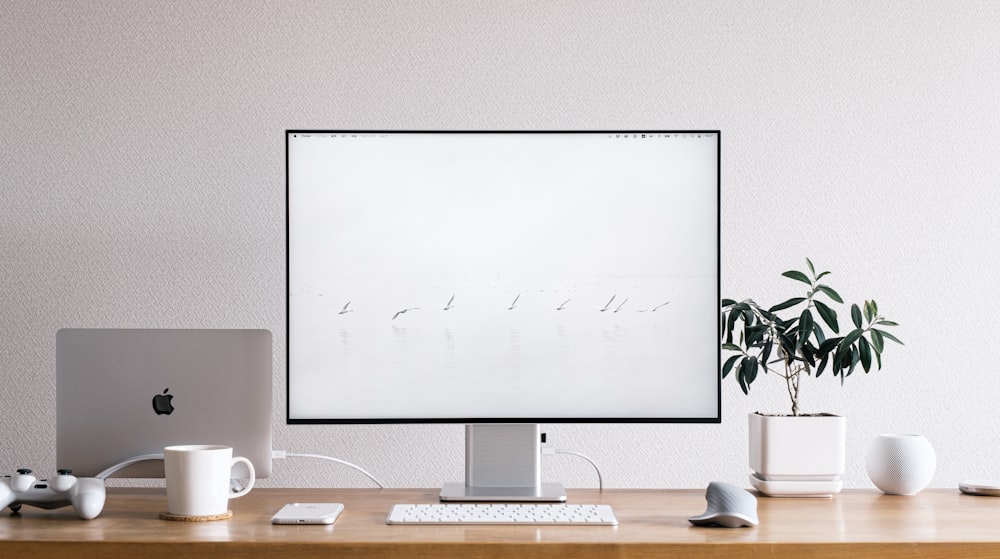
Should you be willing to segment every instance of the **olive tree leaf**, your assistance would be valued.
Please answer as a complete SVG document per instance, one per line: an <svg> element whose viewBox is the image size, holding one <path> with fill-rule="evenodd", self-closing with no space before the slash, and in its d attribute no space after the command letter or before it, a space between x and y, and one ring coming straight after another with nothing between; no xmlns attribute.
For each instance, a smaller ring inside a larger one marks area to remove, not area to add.
<svg viewBox="0 0 1000 559"><path fill-rule="evenodd" d="M829 360L829 355L824 355L821 359L818 368L816 369L815 376L817 378L822 374L828 364Z"/></svg>
<svg viewBox="0 0 1000 559"><path fill-rule="evenodd" d="M818 344L821 344L827 339L820 323L814 321L813 328L813 333L815 336Z"/></svg>
<svg viewBox="0 0 1000 559"><path fill-rule="evenodd" d="M823 302L814 300L813 303L825 323L832 329L834 333L839 333L839 326L836 312L830 307Z"/></svg>
<svg viewBox="0 0 1000 559"><path fill-rule="evenodd" d="M727 377L731 371L735 363L743 357L742 355L735 355L728 358L723 367L722 374L723 379Z"/></svg>
<svg viewBox="0 0 1000 559"><path fill-rule="evenodd" d="M834 375L840 375L852 367L853 354L856 350L853 345L861 335L862 330L856 329L847 334L844 338L840 338L836 346L832 363L834 368Z"/></svg>
<svg viewBox="0 0 1000 559"><path fill-rule="evenodd" d="M727 330L726 342L731 343L736 321L742 314L741 312L737 312L735 307L730 311L726 326Z"/></svg>
<svg viewBox="0 0 1000 559"><path fill-rule="evenodd" d="M782 276L790 278L804 283L808 285L812 286L812 283L808 276L801 272L792 270L782 273Z"/></svg>
<svg viewBox="0 0 1000 559"><path fill-rule="evenodd" d="M871 333L872 345L875 350L876 354L881 354L884 348L884 343L882 335L878 330L872 328Z"/></svg>
<svg viewBox="0 0 1000 559"><path fill-rule="evenodd" d="M785 362L790 363L794 360L794 356L797 351L797 340L795 335L791 332L784 332L779 335L779 343L785 355Z"/></svg>
<svg viewBox="0 0 1000 559"><path fill-rule="evenodd" d="M748 327L746 330L746 336L745 345L749 347L758 345L758 342L764 339L765 334L769 331L767 325L758 325L756 326Z"/></svg>
<svg viewBox="0 0 1000 559"><path fill-rule="evenodd" d="M804 343L800 350L803 360L808 363L810 367L815 367L815 349L810 343Z"/></svg>
<svg viewBox="0 0 1000 559"><path fill-rule="evenodd" d="M862 318L861 311L857 304L853 304L851 307L851 312L852 320L857 328L862 328Z"/></svg>
<svg viewBox="0 0 1000 559"><path fill-rule="evenodd" d="M774 306L768 309L768 313L773 313L782 310L786 309L799 304L807 300L803 297L796 297L788 300L784 302Z"/></svg>
<svg viewBox="0 0 1000 559"><path fill-rule="evenodd" d="M870 372L872 358L871 351L871 347L866 339L863 336L858 339L860 360L863 368L866 373Z"/></svg>
<svg viewBox="0 0 1000 559"><path fill-rule="evenodd" d="M843 338L832 338L822 342L820 346L817 351L818 355L825 356L829 354L832 350L838 347Z"/></svg>
<svg viewBox="0 0 1000 559"><path fill-rule="evenodd" d="M824 285L817 285L816 288L817 290L822 292L832 299L834 301L838 303L843 304L844 302L840 295L832 288L828 286Z"/></svg>
<svg viewBox="0 0 1000 559"><path fill-rule="evenodd" d="M866 301L864 307L865 317L867 322L871 323L877 315L877 310L873 301Z"/></svg>
<svg viewBox="0 0 1000 559"><path fill-rule="evenodd" d="M814 318L808 308L802 312L800 316L798 330L799 330L798 337L799 338L796 345L796 349L800 349L808 339L812 331Z"/></svg>
<svg viewBox="0 0 1000 559"><path fill-rule="evenodd" d="M850 332L841 340L839 345L840 349L845 350L850 346L854 344L861 336L864 331L859 328Z"/></svg>
<svg viewBox="0 0 1000 559"><path fill-rule="evenodd" d="M757 360L752 357L745 357L741 363L738 375L738 380L741 388L744 394L748 394L750 384L755 380L757 372Z"/></svg>
<svg viewBox="0 0 1000 559"><path fill-rule="evenodd" d="M835 374L843 374L843 371L850 367L851 357L850 347L848 346L839 345L834 358Z"/></svg>
<svg viewBox="0 0 1000 559"><path fill-rule="evenodd" d="M882 337L887 338L901 345L906 345L903 342L893 335L883 330L873 328L871 331L874 332L878 332Z"/></svg>

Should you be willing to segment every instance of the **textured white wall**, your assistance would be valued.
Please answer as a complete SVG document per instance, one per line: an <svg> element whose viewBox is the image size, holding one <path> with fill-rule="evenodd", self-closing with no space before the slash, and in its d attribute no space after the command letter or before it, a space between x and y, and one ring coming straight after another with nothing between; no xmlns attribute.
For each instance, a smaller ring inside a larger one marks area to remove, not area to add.
<svg viewBox="0 0 1000 559"><path fill-rule="evenodd" d="M889 347L882 372L852 377L843 389L831 378L808 382L805 408L849 416L849 486L866 487L862 451L875 434L888 431L923 432L939 451L936 486L952 486L962 478L998 477L1000 372L990 354L1000 302L997 296L1000 145L999 5L993 2L732 2L553 1L549 2L91 2L0 2L0 426L0 473L24 465L48 472L55 468L54 334L59 327L265 327L275 332L275 448L335 455L362 464L394 486L430 486L461 478L461 426L317 427L284 425L284 129L289 128L716 128L722 130L723 295L776 302L799 289L779 273L803 265L805 256L834 273L828 280L850 301L876 297L884 313L899 322L906 347ZM553 443L594 457L610 486L701 486L713 478L746 483L746 412L783 409L782 387L763 378L747 399L732 382L724 385L722 426L546 426ZM352 471L323 463L287 460L264 486L365 486L367 481ZM546 476L577 487L597 484L590 466L577 458L545 457Z"/></svg>

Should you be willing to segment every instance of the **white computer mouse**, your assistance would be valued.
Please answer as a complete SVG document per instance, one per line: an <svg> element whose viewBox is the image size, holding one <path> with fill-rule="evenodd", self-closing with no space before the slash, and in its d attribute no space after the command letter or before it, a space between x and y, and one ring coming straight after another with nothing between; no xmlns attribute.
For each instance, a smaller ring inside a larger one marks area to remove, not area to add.
<svg viewBox="0 0 1000 559"><path fill-rule="evenodd" d="M688 521L697 526L716 526L732 528L748 526L757 526L759 522L757 514L757 501L756 497L744 489L730 483L714 481L708 485L706 492L707 510L699 515L690 517Z"/></svg>

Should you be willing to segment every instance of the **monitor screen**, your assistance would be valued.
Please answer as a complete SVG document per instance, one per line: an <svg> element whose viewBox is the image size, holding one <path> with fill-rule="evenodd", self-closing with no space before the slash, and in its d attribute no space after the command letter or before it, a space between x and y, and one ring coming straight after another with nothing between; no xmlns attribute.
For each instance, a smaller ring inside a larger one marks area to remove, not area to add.
<svg viewBox="0 0 1000 559"><path fill-rule="evenodd" d="M287 130L286 137L287 179L288 423L411 423L720 422L720 389L718 337L720 136L719 131L435 132Z"/></svg>

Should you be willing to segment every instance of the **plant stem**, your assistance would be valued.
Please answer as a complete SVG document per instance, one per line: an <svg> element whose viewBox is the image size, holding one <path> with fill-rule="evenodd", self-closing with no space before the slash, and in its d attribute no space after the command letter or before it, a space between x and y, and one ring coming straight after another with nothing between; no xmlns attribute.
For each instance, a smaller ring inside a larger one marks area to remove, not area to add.
<svg viewBox="0 0 1000 559"><path fill-rule="evenodd" d="M785 367L785 373L780 375L786 380L786 388L792 404L792 416L800 416L799 401L799 387L800 377L804 367L794 365L794 362L787 361L787 353L779 343L778 348L778 354L784 363Z"/></svg>
<svg viewBox="0 0 1000 559"><path fill-rule="evenodd" d="M801 372L801 369L798 369L794 372L789 373L786 377L786 382L792 404L792 416L799 416L799 384Z"/></svg>
<svg viewBox="0 0 1000 559"><path fill-rule="evenodd" d="M792 416L800 416L799 400L800 396L800 384L803 373L810 376L811 366L807 363L793 365L786 365L787 372L786 381L790 398L792 402Z"/></svg>

